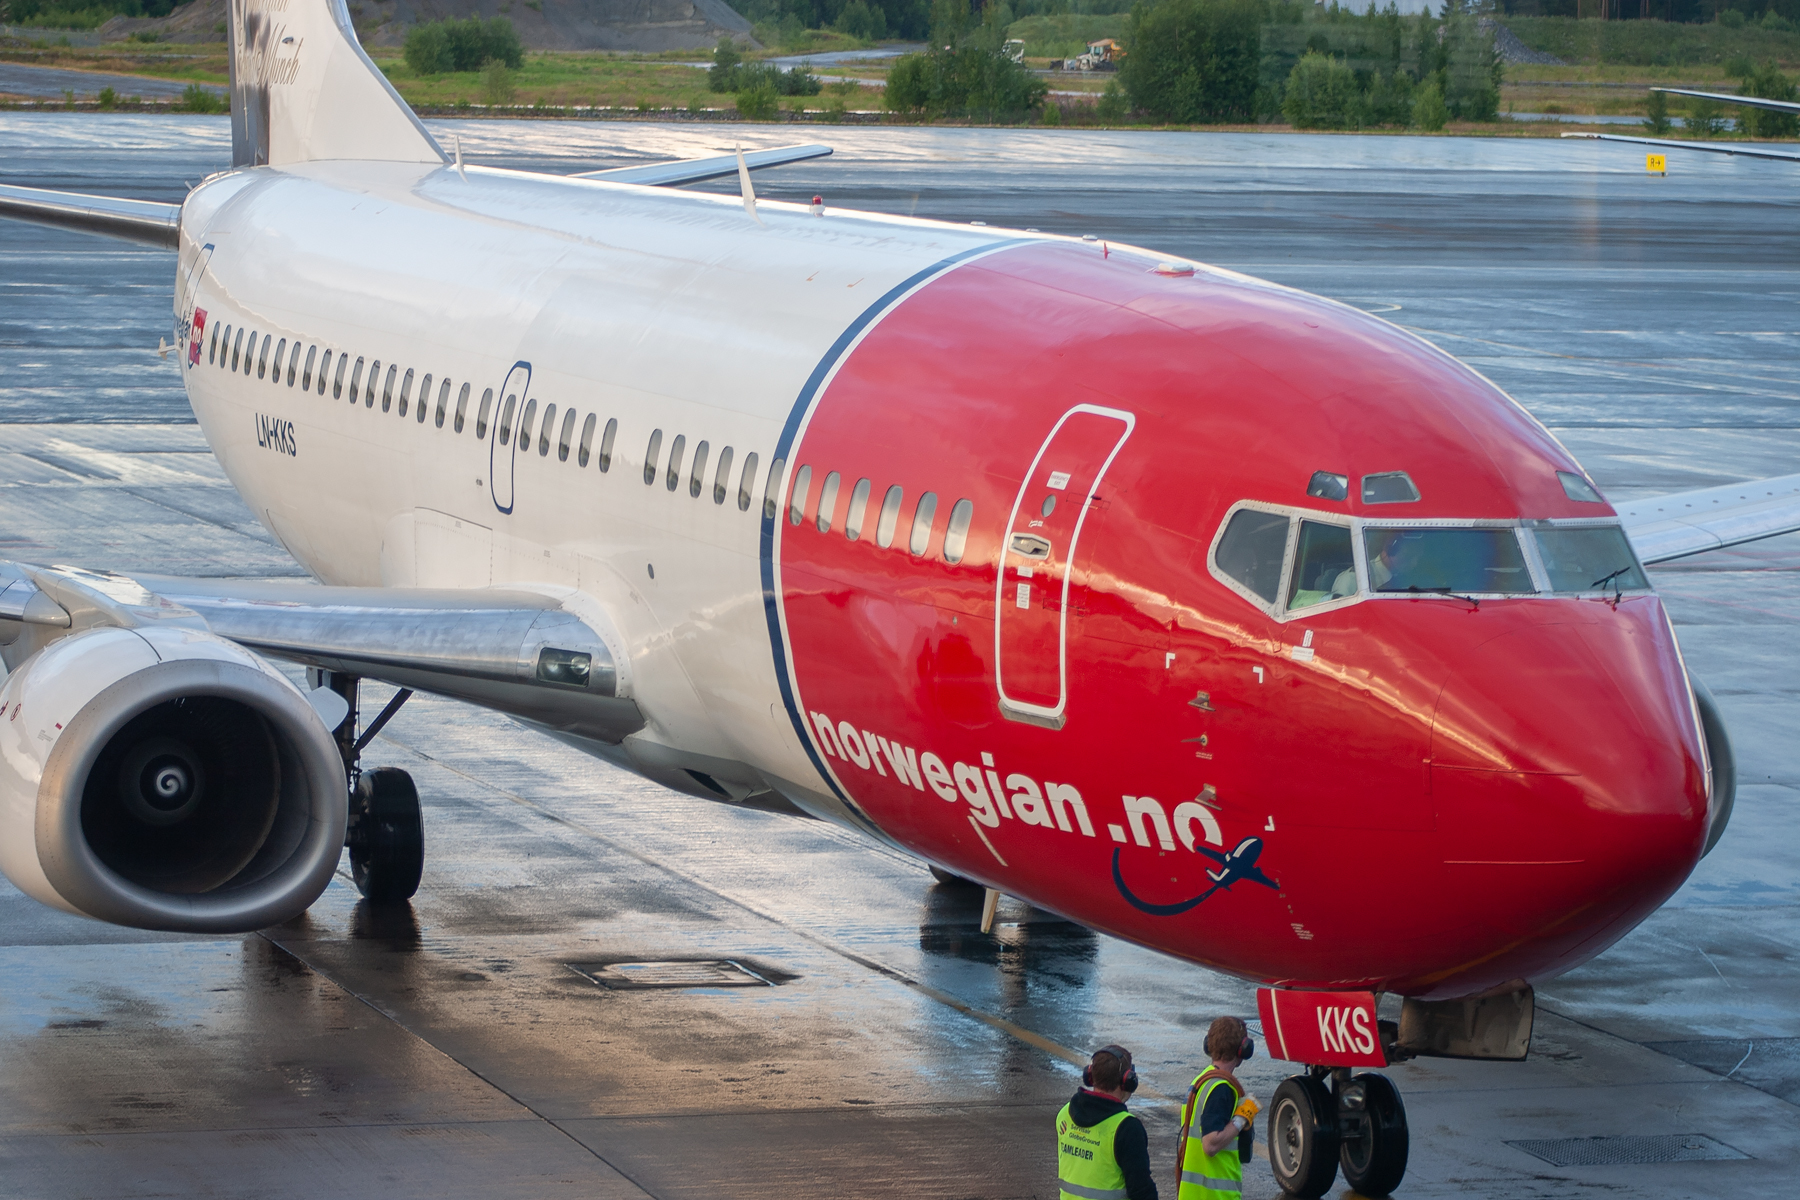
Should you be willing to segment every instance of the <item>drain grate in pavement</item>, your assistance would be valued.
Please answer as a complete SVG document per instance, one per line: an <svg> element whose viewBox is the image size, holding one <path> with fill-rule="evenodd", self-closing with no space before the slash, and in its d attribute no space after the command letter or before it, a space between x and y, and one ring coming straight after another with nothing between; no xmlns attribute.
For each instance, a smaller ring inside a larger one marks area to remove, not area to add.
<svg viewBox="0 0 1800 1200"><path fill-rule="evenodd" d="M1514 1140L1505 1143L1558 1167L1651 1164L1692 1161L1742 1160L1752 1157L1703 1134L1642 1136L1629 1135L1558 1139Z"/></svg>
<svg viewBox="0 0 1800 1200"><path fill-rule="evenodd" d="M571 969L609 990L676 989L773 986L769 979L733 960L675 960L616 963L571 963Z"/></svg>

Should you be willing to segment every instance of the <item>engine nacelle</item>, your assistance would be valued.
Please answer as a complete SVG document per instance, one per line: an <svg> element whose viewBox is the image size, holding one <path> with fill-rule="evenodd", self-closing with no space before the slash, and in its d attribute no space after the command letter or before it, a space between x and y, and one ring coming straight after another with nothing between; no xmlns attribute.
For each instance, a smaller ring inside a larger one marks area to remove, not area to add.
<svg viewBox="0 0 1800 1200"><path fill-rule="evenodd" d="M298 688L257 656L205 631L176 627L101 627L59 638L27 659L0 685L0 869L21 890L46 904L111 923L167 932L243 932L278 923L304 911L328 885L344 844L348 792L342 758L323 722Z"/></svg>

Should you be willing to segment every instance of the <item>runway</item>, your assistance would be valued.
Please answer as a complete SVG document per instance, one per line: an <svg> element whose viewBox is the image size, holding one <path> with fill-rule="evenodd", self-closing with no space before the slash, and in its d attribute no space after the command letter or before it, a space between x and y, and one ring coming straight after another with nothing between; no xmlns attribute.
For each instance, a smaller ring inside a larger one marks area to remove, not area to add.
<svg viewBox="0 0 1800 1200"><path fill-rule="evenodd" d="M410 914L374 914L342 877L304 919L248 937L173 937L113 929L45 910L0 882L0 1196L1054 1197L1051 1117L1077 1083L1065 1056L1118 1040L1137 1053L1157 1178L1171 1199L1175 1097L1204 1063L1198 1042L1216 1013L1254 1014L1253 987L1128 946L1007 900L994 936L978 933L979 896L935 885L921 864L836 829L677 796L482 712L420 696L378 737L365 761L411 770L427 804L427 876ZM1075 233L1146 245L1336 297L1417 331L1486 373L1557 433L1615 500L1800 470L1800 179L1789 164L1690 155L1657 179L1629 147L1563 141L807 127L835 155L757 177L763 197ZM1684 888L1644 926L1586 966L1541 987L1532 1058L1520 1064L1420 1060L1391 1070L1411 1113L1412 1163L1400 1197L1789 1196L1800 1152L1800 663L1800 535L1655 569L1691 668L1720 698L1739 753L1739 800L1729 833ZM0 221L0 556L116 569L232 576L300 574L231 491L188 415L175 366L154 349L168 333L172 254ZM169 200L229 160L229 126L219 117L0 113L0 181ZM801 140L780 127L447 121L428 124L475 162L561 172ZM699 958L739 961L773 986L607 990L576 967ZM1740 1154L1704 1161L1557 1166L1514 1142L1621 1135L1673 1136L1664 1153ZM1382 919L1382 877L1404 863L1344 862L1344 901ZM1241 1075L1265 1101L1289 1068L1259 1056ZM1260 1151L1245 1194L1277 1194Z"/></svg>

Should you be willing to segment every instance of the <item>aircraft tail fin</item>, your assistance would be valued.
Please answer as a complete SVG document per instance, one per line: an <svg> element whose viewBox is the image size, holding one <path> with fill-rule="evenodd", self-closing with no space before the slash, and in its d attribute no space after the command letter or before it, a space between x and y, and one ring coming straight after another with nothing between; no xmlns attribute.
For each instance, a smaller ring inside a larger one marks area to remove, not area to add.
<svg viewBox="0 0 1800 1200"><path fill-rule="evenodd" d="M229 0L231 103L234 166L279 165L333 159L436 163L448 158L359 44L344 0Z"/></svg>

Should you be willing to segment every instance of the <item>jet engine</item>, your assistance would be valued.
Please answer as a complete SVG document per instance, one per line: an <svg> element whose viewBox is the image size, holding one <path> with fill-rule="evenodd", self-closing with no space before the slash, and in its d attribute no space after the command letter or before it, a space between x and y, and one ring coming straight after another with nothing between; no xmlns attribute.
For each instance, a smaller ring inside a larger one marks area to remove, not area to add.
<svg viewBox="0 0 1800 1200"><path fill-rule="evenodd" d="M1697 679L1690 679L1708 755L1711 801L1707 832L1702 857L1711 852L1725 831L1730 819L1735 800L1736 780L1735 757L1720 709L1710 690Z"/></svg>
<svg viewBox="0 0 1800 1200"><path fill-rule="evenodd" d="M96 627L61 637L17 665L0 688L0 869L20 890L54 907L120 925L179 932L241 932L279 923L305 910L322 893L339 861L347 815L346 777L340 754L323 721L301 691L256 655L201 629Z"/></svg>

